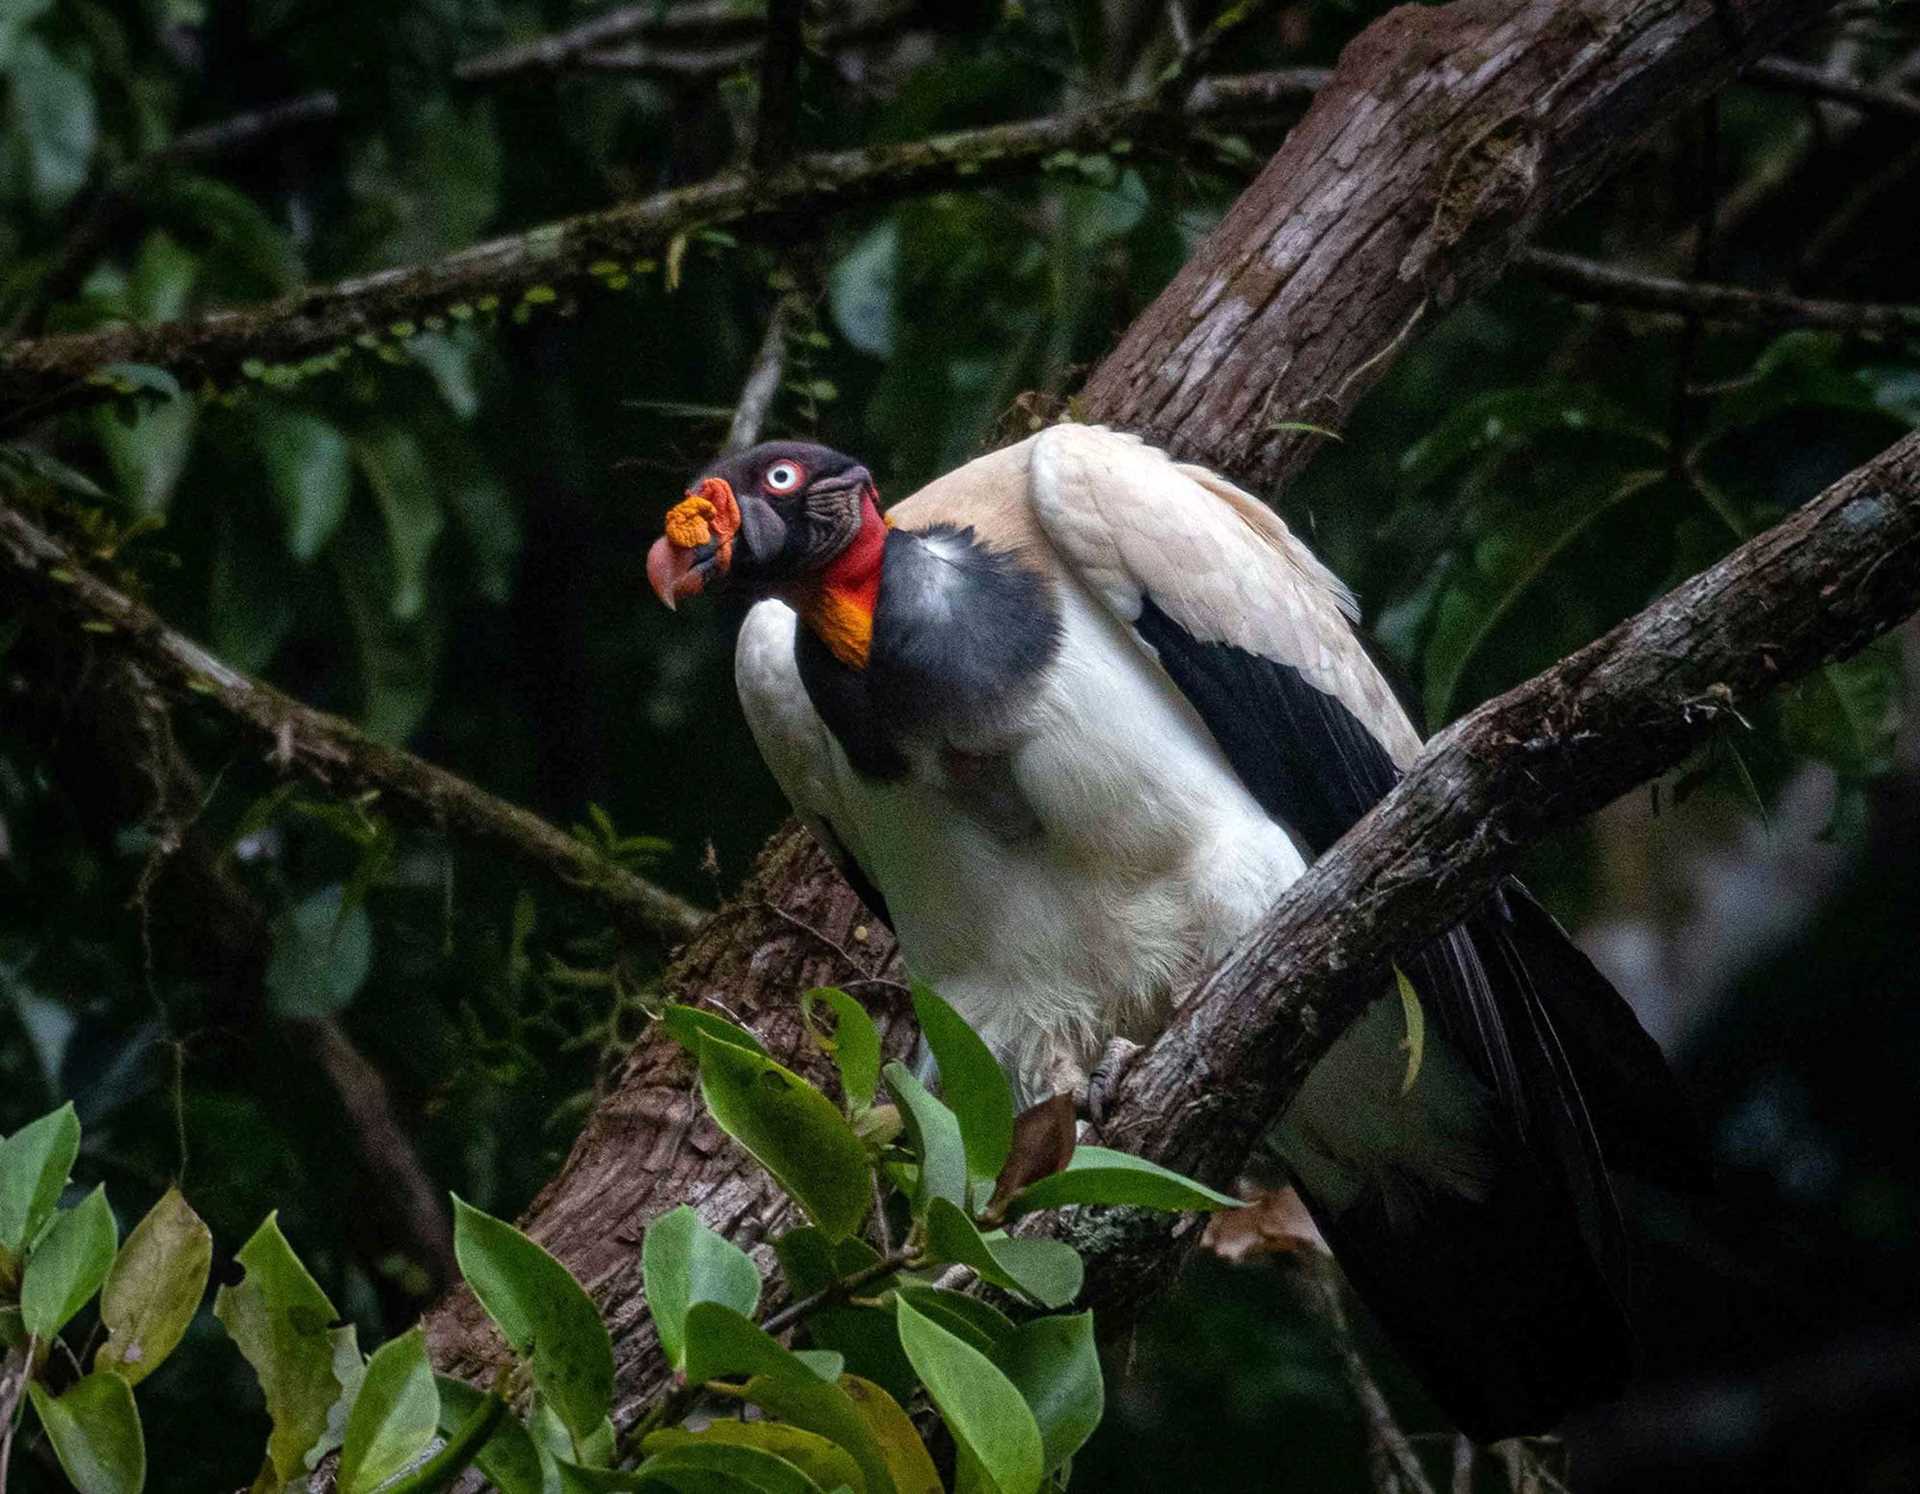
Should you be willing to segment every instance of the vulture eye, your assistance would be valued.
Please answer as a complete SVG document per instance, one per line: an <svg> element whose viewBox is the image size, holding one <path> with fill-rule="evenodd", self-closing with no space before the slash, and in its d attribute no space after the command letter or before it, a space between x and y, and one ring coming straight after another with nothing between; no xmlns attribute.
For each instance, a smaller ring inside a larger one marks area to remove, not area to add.
<svg viewBox="0 0 1920 1494"><path fill-rule="evenodd" d="M763 486L767 492L778 495L789 494L799 489L805 479L804 469L792 461L781 461L769 468L763 478Z"/></svg>

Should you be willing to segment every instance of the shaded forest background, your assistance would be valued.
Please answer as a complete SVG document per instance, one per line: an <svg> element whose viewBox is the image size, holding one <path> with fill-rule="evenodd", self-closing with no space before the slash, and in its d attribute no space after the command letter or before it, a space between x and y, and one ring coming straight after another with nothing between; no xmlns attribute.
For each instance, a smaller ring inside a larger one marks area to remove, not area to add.
<svg viewBox="0 0 1920 1494"><path fill-rule="evenodd" d="M200 399L127 369L130 397L85 411L9 410L8 496L79 508L158 612L227 660L583 834L703 906L729 892L784 809L738 718L723 607L669 619L644 589L644 546L687 477L722 443L772 322L781 378L763 427L858 451L892 497L1056 411L1271 152L1313 78L1300 71L1296 103L1116 149L1057 151L1007 181L796 221L754 241L696 228L652 260L604 267L603 287L401 329L327 370L252 369ZM269 1210L370 1341L410 1324L446 1280L445 1189L510 1218L559 1164L600 1079L647 1020L648 958L611 940L595 907L451 838L397 829L371 804L293 789L210 713L173 712L170 736L103 691L89 641L0 596L0 1133L70 1097L87 1127L79 1180L108 1182L127 1222L176 1178L228 1249ZM1899 710L1917 663L1913 630L1791 690L1681 773L1534 857L1527 875L1629 996L1690 1083L1724 1174L1709 1204L1636 1197L1648 1373L1634 1397L1568 1430L1576 1486L1913 1486L1920 1444L1907 1421L1920 1380L1920 1162L1910 1104L1920 1073L1911 940L1920 923L1920 735ZM710 175L747 151L755 109L756 12L701 0L641 7L626 34L550 65L507 50L592 19L573 4L28 0L0 15L0 320L17 336L178 317L417 260ZM1920 423L1920 360L1898 317L1696 319L1570 294L1540 260L1429 328L1281 501L1284 513L1349 581L1434 725L1558 659ZM1920 160L1920 10L1849 5L1773 67L1648 142L1636 165L1551 231L1550 249L1645 272L1850 302L1912 306ZM1206 1488L1364 1487L1361 1427L1325 1338L1277 1268L1201 1260L1146 1327L1132 1377L1079 1471L1086 1488L1156 1488L1206 1462ZM813 11L796 134L804 149L868 146L1095 104L1149 88L1204 23L1154 5L833 5ZM206 1330L144 1391L155 1488L237 1487L251 1475L264 1422L251 1377ZM1323 68L1384 6L1317 2L1276 8L1223 39L1210 71ZM1382 1350L1381 1375L1416 1430L1439 1427ZM1808 72L1867 90L1851 104L1809 94ZM252 131L221 128L293 102Z"/></svg>

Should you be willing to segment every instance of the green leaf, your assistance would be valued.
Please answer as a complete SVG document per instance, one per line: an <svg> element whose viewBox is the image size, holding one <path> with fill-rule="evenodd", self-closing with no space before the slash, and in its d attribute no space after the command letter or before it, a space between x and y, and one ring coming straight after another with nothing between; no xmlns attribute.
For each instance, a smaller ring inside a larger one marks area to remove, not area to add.
<svg viewBox="0 0 1920 1494"><path fill-rule="evenodd" d="M685 1374L689 1382L700 1383L724 1377L814 1377L830 1383L837 1378L843 1365L837 1353L804 1357L786 1348L734 1308L716 1301L693 1302L684 1318Z"/></svg>
<svg viewBox="0 0 1920 1494"><path fill-rule="evenodd" d="M434 1375L427 1358L423 1331L417 1327L382 1346L368 1362L364 1379L349 1413L339 1466L338 1486L346 1494L368 1494L415 1462L426 1449L437 1431L440 1407Z"/></svg>
<svg viewBox="0 0 1920 1494"><path fill-rule="evenodd" d="M1461 679L1486 642L1546 573L1593 525L1620 505L1658 486L1668 477L1665 469L1645 469L1626 473L1604 491L1583 488L1518 517L1475 548L1473 563L1461 570L1436 604L1434 625L1424 653L1425 707L1428 719L1436 724L1450 720Z"/></svg>
<svg viewBox="0 0 1920 1494"><path fill-rule="evenodd" d="M998 1309L981 1298L961 1292L914 1283L903 1283L896 1289L898 1298L909 1301L917 1310L992 1357L1017 1329L1015 1323Z"/></svg>
<svg viewBox="0 0 1920 1494"><path fill-rule="evenodd" d="M756 1158L832 1240L846 1237L859 1228L870 1206L870 1179L865 1148L837 1107L818 1089L768 1058L704 1035L698 1041L702 1094L716 1123Z"/></svg>
<svg viewBox="0 0 1920 1494"><path fill-rule="evenodd" d="M929 1251L939 1261L968 1265L984 1280L1024 1296L1048 1308L1059 1308L1077 1296L1083 1283L1084 1267L1076 1250L1061 1241L1010 1238L999 1232L984 1236L962 1210L944 1198L931 1199L926 1216Z"/></svg>
<svg viewBox="0 0 1920 1494"><path fill-rule="evenodd" d="M425 608L427 566L445 521L433 477L417 437L398 427L382 427L354 442L354 453L367 476L385 522L394 575L391 605L392 616L403 621L417 618Z"/></svg>
<svg viewBox="0 0 1920 1494"><path fill-rule="evenodd" d="M959 1120L969 1174L976 1178L991 1179L997 1177L1012 1148L1015 1112L1011 1087L998 1060L963 1018L928 986L915 982L911 998L923 1033L938 1065L943 1099Z"/></svg>
<svg viewBox="0 0 1920 1494"><path fill-rule="evenodd" d="M1009 1207L1009 1218L1038 1210L1079 1204L1126 1205L1169 1211L1202 1211L1241 1207L1244 1202L1139 1157L1101 1147L1080 1145L1065 1170L1034 1183L1017 1195Z"/></svg>
<svg viewBox="0 0 1920 1494"><path fill-rule="evenodd" d="M645 1295L665 1357L676 1370L686 1369L684 1322L688 1308L695 1302L718 1302L750 1318L758 1304L762 1282L757 1267L745 1253L705 1225L691 1207L683 1204L655 1221L645 1232L642 1257Z"/></svg>
<svg viewBox="0 0 1920 1494"><path fill-rule="evenodd" d="M914 1195L914 1213L923 1217L931 1200L940 1197L962 1208L967 1203L968 1175L965 1147L958 1119L948 1107L933 1096L903 1064L890 1061L883 1070L884 1082L899 1103L910 1139L919 1158L919 1176Z"/></svg>
<svg viewBox="0 0 1920 1494"><path fill-rule="evenodd" d="M29 1381L27 1390L63 1471L80 1494L140 1494L146 1477L146 1456L143 1433L130 1385L118 1375L97 1371L78 1380L56 1399L37 1381Z"/></svg>
<svg viewBox="0 0 1920 1494"><path fill-rule="evenodd" d="M910 1400L918 1384L900 1346L892 1307L850 1305L821 1307L807 1320L808 1342L816 1349L840 1354L848 1375L858 1376L880 1385L896 1398Z"/></svg>
<svg viewBox="0 0 1920 1494"><path fill-rule="evenodd" d="M143 408L128 421L122 411L103 407L92 414L92 428L114 473L117 489L136 515L165 515L192 452L199 411L195 401L183 398Z"/></svg>
<svg viewBox="0 0 1920 1494"><path fill-rule="evenodd" d="M879 1253L863 1240L855 1237L833 1242L813 1226L799 1226L783 1234L774 1241L775 1252L786 1278L790 1294L796 1297L811 1296L880 1261Z"/></svg>
<svg viewBox="0 0 1920 1494"><path fill-rule="evenodd" d="M208 592L210 642L217 655L237 669L256 673L266 670L290 632L295 617L290 565L278 540L251 516L223 506L214 520L215 542Z"/></svg>
<svg viewBox="0 0 1920 1494"><path fill-rule="evenodd" d="M1869 379L1841 365L1846 340L1838 333L1803 330L1782 334L1762 352L1745 378L1734 381L1728 392L1712 404L1696 454L1730 431L1758 425L1791 411L1808 408L1899 417L1883 408Z"/></svg>
<svg viewBox="0 0 1920 1494"><path fill-rule="evenodd" d="M1403 1098L1411 1093L1421 1070L1424 1054L1424 1011L1419 995L1405 972L1396 963L1393 968L1405 1024L1405 1036L1402 1043L1409 1055L1400 1092Z"/></svg>
<svg viewBox="0 0 1920 1494"><path fill-rule="evenodd" d="M829 270L827 285L829 308L839 331L853 347L880 360L891 360L896 345L895 289L900 257L899 228L892 218L884 218Z"/></svg>
<svg viewBox="0 0 1920 1494"><path fill-rule="evenodd" d="M211 1232L175 1187L168 1189L122 1244L102 1291L100 1317L108 1337L95 1358L96 1369L110 1369L135 1385L163 1362L180 1341L199 1306L208 1278L212 1252Z"/></svg>
<svg viewBox="0 0 1920 1494"><path fill-rule="evenodd" d="M352 488L352 456L350 443L334 424L316 415L275 402L254 407L253 436L258 447L269 488L283 517L286 550L298 561L308 563L324 549L346 515Z"/></svg>
<svg viewBox="0 0 1920 1494"><path fill-rule="evenodd" d="M683 1449L721 1445L749 1447L771 1454L800 1471L810 1482L807 1487L828 1491L844 1485L860 1494L865 1494L865 1478L854 1458L842 1448L815 1433L781 1423L717 1420L697 1433L671 1427L651 1434L643 1442L642 1451L651 1457Z"/></svg>
<svg viewBox="0 0 1920 1494"><path fill-rule="evenodd" d="M102 1187L96 1187L79 1206L61 1212L31 1251L21 1286L21 1307L26 1331L48 1343L99 1289L113 1263L118 1231Z"/></svg>
<svg viewBox="0 0 1920 1494"><path fill-rule="evenodd" d="M370 973L372 954L372 925L365 908L344 905L344 887L332 883L277 914L271 926L272 948L265 979L271 1007L276 1015L312 1019L337 1013L351 1003Z"/></svg>
<svg viewBox="0 0 1920 1494"><path fill-rule="evenodd" d="M326 1434L329 1411L341 1393L329 1328L337 1313L283 1236L272 1213L234 1258L246 1273L238 1285L221 1287L213 1309L258 1377L272 1422L267 1451L268 1464L282 1484L304 1471L306 1455Z"/></svg>
<svg viewBox="0 0 1920 1494"><path fill-rule="evenodd" d="M477 1467L501 1494L543 1494L546 1482L542 1456L525 1424L510 1412L502 1418L474 1461ZM462 1381L446 1375L434 1376L439 1398L439 1431L448 1437L460 1430L483 1405L487 1394Z"/></svg>
<svg viewBox="0 0 1920 1494"><path fill-rule="evenodd" d="M902 1300L897 1309L902 1345L955 1440L983 1473L986 1485L1002 1494L1037 1494L1046 1473L1045 1451L1039 1427L1021 1392L985 1354Z"/></svg>
<svg viewBox="0 0 1920 1494"><path fill-rule="evenodd" d="M680 1433L681 1440L670 1442L638 1468L644 1486L662 1486L686 1491L712 1488L720 1494L748 1491L752 1494L822 1494L821 1486L786 1458L753 1442Z"/></svg>
<svg viewBox="0 0 1920 1494"><path fill-rule="evenodd" d="M73 1105L69 1103L25 1126L0 1143L0 1257L21 1255L54 1211L79 1148L80 1126Z"/></svg>
<svg viewBox="0 0 1920 1494"><path fill-rule="evenodd" d="M843 990L831 986L807 990L802 997L802 1015L817 1044L835 1059L846 1100L858 1112L871 1106L877 1088L881 1058L881 1045L878 1030L863 1006ZM823 1033L815 1022L814 1010L820 1003L832 1008L836 1022L832 1034Z"/></svg>
<svg viewBox="0 0 1920 1494"><path fill-rule="evenodd" d="M767 1056L765 1048L749 1030L704 1009L678 1004L669 1004L663 1009L661 1019L669 1035L697 1058L699 1053L699 1040L702 1035L733 1045L762 1056Z"/></svg>
<svg viewBox="0 0 1920 1494"><path fill-rule="evenodd" d="M892 1470L897 1457L877 1438L868 1409L877 1395L893 1406L890 1396L847 1375L836 1385L808 1376L754 1376L743 1389L745 1399L783 1421L820 1435L847 1451L859 1465L870 1494L905 1494L908 1485L899 1482Z"/></svg>
<svg viewBox="0 0 1920 1494"><path fill-rule="evenodd" d="M992 1352L993 1360L1018 1389L1033 1414L1042 1436L1045 1470L1051 1474L1069 1460L1097 1428L1104 1410L1104 1384L1095 1337L1092 1312L1069 1316L1048 1316L1024 1324Z"/></svg>
<svg viewBox="0 0 1920 1494"><path fill-rule="evenodd" d="M1844 777L1863 780L1882 776L1895 766L1897 737L1903 713L1904 676L1898 639L1882 638L1847 660L1825 666L1792 685L1781 697L1781 719L1784 738L1792 750L1828 764Z"/></svg>
<svg viewBox="0 0 1920 1494"><path fill-rule="evenodd" d="M11 127L25 146L31 196L35 211L45 217L57 212L86 184L98 129L93 93L85 75L65 62L38 36L29 34L16 40L8 73Z"/></svg>
<svg viewBox="0 0 1920 1494"><path fill-rule="evenodd" d="M515 1352L530 1359L535 1385L569 1430L577 1446L598 1428L610 1409L613 1384L613 1362L610 1335L587 1293L558 1260L514 1227L469 1205L455 1196L455 1254L463 1276Z"/></svg>
<svg viewBox="0 0 1920 1494"><path fill-rule="evenodd" d="M254 299L297 287L303 278L301 261L290 238L258 202L224 181L175 169L165 173L143 189L143 204L152 220L169 225L182 238L201 249L209 280L218 272L219 288L240 292Z"/></svg>

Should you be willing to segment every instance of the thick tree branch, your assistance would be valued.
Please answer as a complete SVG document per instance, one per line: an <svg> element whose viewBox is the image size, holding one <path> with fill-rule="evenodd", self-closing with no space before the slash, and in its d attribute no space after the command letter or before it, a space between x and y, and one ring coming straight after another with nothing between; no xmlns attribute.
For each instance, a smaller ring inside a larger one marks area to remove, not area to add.
<svg viewBox="0 0 1920 1494"><path fill-rule="evenodd" d="M1194 126L1272 117L1278 107L1307 100L1313 75L1283 74L1214 79L1198 87L1177 113L1134 102L939 136L900 145L806 155L769 174L730 171L705 182L474 246L438 262L380 272L325 287L309 287L261 307L217 312L189 322L120 327L17 343L0 354L0 410L37 412L111 393L88 378L107 365L129 361L168 368L190 388L230 385L245 374L347 356L358 338L401 339L433 318L461 318L518 305L537 308L564 293L603 294L628 283L637 261L657 258L676 235L721 222L747 231L861 205L1029 173L1058 150L1101 150L1121 140L1177 139Z"/></svg>
<svg viewBox="0 0 1920 1494"><path fill-rule="evenodd" d="M372 741L343 719L302 704L231 668L164 623L150 608L87 571L73 554L19 511L0 500L0 571L17 590L98 637L99 644L137 662L154 684L176 698L209 704L258 738L277 767L303 775L341 797L376 792L381 813L504 853L514 862L596 899L621 926L669 944L684 940L700 922L700 912L676 896L607 861L582 843L533 814L399 748Z"/></svg>
<svg viewBox="0 0 1920 1494"><path fill-rule="evenodd" d="M1920 337L1920 305L1863 303L1812 299L1642 273L1582 257L1530 248L1515 256L1515 269L1578 300L1777 329L1807 328L1840 331L1865 337Z"/></svg>
<svg viewBox="0 0 1920 1494"><path fill-rule="evenodd" d="M1632 144L1824 9L1810 0L1466 0L1446 8L1395 10L1351 45L1306 118L1184 271L1097 373L1080 404L1083 417L1134 427L1194 458L1274 485L1308 456L1264 427L1274 420L1345 412L1435 310L1491 279L1541 218L1572 201L1627 158ZM701 1120L690 1097L685 1056L666 1040L643 1042L528 1217L528 1228L588 1282L610 1317L619 1368L616 1421L655 1395L665 1377L641 1297L638 1239L651 1217L691 1201L710 1225L751 1246L785 1217L778 1192ZM748 1023L781 1061L814 1065L794 1015L794 994L809 983L884 976L886 941L801 832L790 827L773 841L742 895L720 911L668 973L665 988L681 1000L717 999ZM1110 1303L1165 1285L1177 1240L1136 1221L1110 1218L1089 1238L1090 1280ZM1165 1076L1157 1047L1129 1078L1112 1123L1128 1139L1164 1126L1163 1152L1201 1148L1199 1125L1153 1105ZM428 1319L437 1363L479 1375L500 1351L471 1299L456 1293ZM1299 1002L1263 985L1259 1016L1242 1012L1228 1046L1262 1043L1301 1058L1316 1040L1299 1037ZM1555 737L1517 743L1499 785L1554 804L1562 824L1578 812L1562 785L1551 796L1520 770ZM1271 1107L1232 1118L1221 1152L1198 1170L1224 1177L1245 1157L1243 1141L1271 1117ZM852 969L782 920L786 914L874 962ZM1719 636L1714 658L1773 648L1765 633ZM1185 1020L1168 1040L1204 1061L1209 1030ZM1344 967L1374 956L1345 925L1336 953ZM891 1005L881 1010L892 1046L910 1043L912 1024ZM1661 738L1676 753L1709 729L1701 703L1695 731ZM1797 599L1810 617L1829 604L1816 580ZM1854 574L1874 591L1905 562ZM1549 822L1516 823L1508 814L1504 831L1542 833ZM1399 926L1368 925L1384 949ZM1870 514L1846 507L1834 531ZM1327 884L1316 873L1301 884L1303 898ZM1710 644L1717 617L1700 619Z"/></svg>
<svg viewBox="0 0 1920 1494"><path fill-rule="evenodd" d="M1120 1084L1109 1134L1116 1144L1217 1183L1231 1183L1255 1143L1338 1032L1381 988L1391 963L1444 931L1485 898L1526 847L1683 761L1715 734L1742 728L1742 709L1822 662L1845 657L1920 610L1920 433L1907 438L1711 568L1550 670L1476 710L1434 738L1401 784L1293 885L1252 935L1206 980ZM1125 1258L1152 1267L1144 1278L1110 1254L1092 1280L1102 1298L1121 1302L1152 1289L1167 1265L1158 1247Z"/></svg>
<svg viewBox="0 0 1920 1494"><path fill-rule="evenodd" d="M1322 438L1299 428L1301 421L1337 428L1418 328L1488 283L1545 219L1573 204L1632 156L1652 125L1698 102L1827 7L1812 0L1467 0L1439 8L1401 6L1353 41L1312 109L1206 243L1093 374L1081 401L1102 418L1271 490L1302 467Z"/></svg>

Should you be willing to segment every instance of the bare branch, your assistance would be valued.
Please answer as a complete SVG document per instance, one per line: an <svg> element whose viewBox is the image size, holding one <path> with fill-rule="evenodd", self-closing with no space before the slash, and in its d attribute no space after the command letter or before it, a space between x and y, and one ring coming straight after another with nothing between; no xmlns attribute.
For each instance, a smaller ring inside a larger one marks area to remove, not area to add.
<svg viewBox="0 0 1920 1494"><path fill-rule="evenodd" d="M1272 0L1234 0L1219 11L1200 34L1191 41L1153 86L1152 97L1162 107L1179 107L1199 80L1214 64L1221 48L1229 38L1272 10ZM1184 17L1180 17L1180 26L1184 28Z"/></svg>
<svg viewBox="0 0 1920 1494"><path fill-rule="evenodd" d="M686 939L701 922L702 914L684 900L603 859L589 847L539 818L403 750L373 741L340 717L312 709L233 669L163 622L149 607L88 572L71 552L10 505L0 501L0 575L95 635L100 644L138 662L156 685L179 699L207 703L253 734L282 771L297 771L339 796L376 793L382 813L505 853L513 861L597 900L622 926L670 944Z"/></svg>
<svg viewBox="0 0 1920 1494"><path fill-rule="evenodd" d="M1530 248L1515 256L1515 269L1578 300L1779 329L1805 328L1840 331L1862 336L1896 338L1920 336L1920 305L1865 303L1811 299L1646 274L1577 256Z"/></svg>
<svg viewBox="0 0 1920 1494"><path fill-rule="evenodd" d="M455 67L456 78L469 83L492 83L524 75L559 72L590 54L637 37L657 38L684 55L694 55L698 49L756 44L765 24L763 16L743 11L730 0L697 0L665 10L653 0L611 10L567 30L466 60Z"/></svg>
<svg viewBox="0 0 1920 1494"><path fill-rule="evenodd" d="M1814 65L1782 57L1769 57L1752 64L1743 75L1745 80L1756 85L1852 105L1868 113L1892 116L1920 122L1920 97L1897 89L1858 82L1850 78L1832 75Z"/></svg>
<svg viewBox="0 0 1920 1494"><path fill-rule="evenodd" d="M702 183L477 245L434 263L388 270L323 287L308 287L260 307L216 312L189 322L112 328L18 343L0 353L0 408L33 415L111 393L88 378L109 364L131 362L167 367L190 387L230 385L251 371L263 377L319 371L350 355L356 341L399 341L425 326L508 308L537 309L565 294L606 294L623 287L682 233L723 222L745 231L964 184L973 187L1029 172L1059 150L1099 150L1122 140L1178 139L1190 128L1263 117L1311 95L1302 73L1214 79L1175 113L1136 101L940 136L899 145L801 156L771 175L731 171Z"/></svg>
<svg viewBox="0 0 1920 1494"><path fill-rule="evenodd" d="M781 297L775 306L745 382L722 449L722 455L731 455L747 449L758 441L782 382L786 363L786 342L793 319L798 309L797 294L790 292Z"/></svg>

